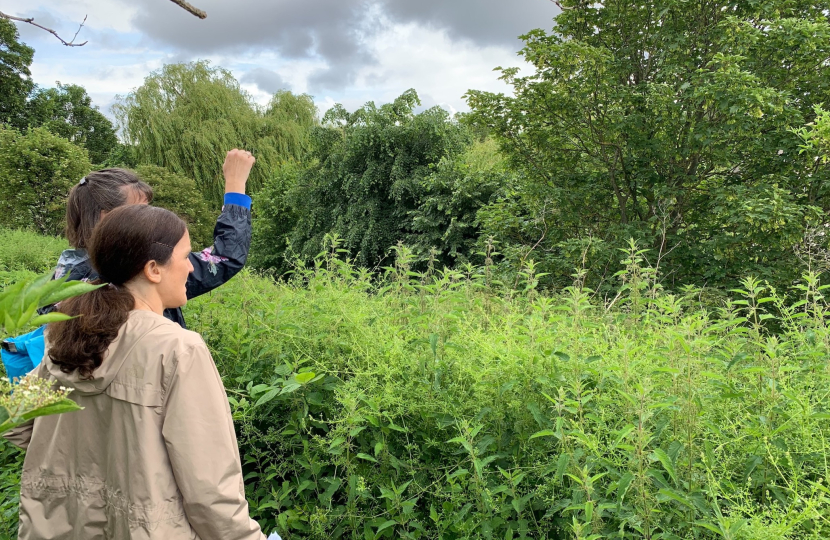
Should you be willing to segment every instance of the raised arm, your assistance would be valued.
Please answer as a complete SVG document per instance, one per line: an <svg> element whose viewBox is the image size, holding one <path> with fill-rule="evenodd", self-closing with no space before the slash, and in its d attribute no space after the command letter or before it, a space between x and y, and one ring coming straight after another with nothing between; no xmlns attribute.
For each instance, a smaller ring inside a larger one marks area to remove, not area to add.
<svg viewBox="0 0 830 540"><path fill-rule="evenodd" d="M218 219L214 231L214 245L197 253L193 253L190 258L194 269L187 282L187 297L192 298L210 291L228 281L242 269L246 263L251 241L251 217L250 213L251 199L245 193L247 180L255 159L250 153L242 150L234 149L227 154L223 167L223 172L225 179L225 196L223 210Z"/></svg>

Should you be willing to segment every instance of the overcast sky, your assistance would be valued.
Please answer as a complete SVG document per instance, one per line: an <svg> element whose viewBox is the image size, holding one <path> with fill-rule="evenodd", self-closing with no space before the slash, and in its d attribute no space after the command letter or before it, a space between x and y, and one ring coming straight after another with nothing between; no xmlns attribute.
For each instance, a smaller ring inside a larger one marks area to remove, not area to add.
<svg viewBox="0 0 830 540"><path fill-rule="evenodd" d="M37 22L58 30L62 37L70 39L85 15L89 17L77 40L90 42L83 47L65 48L51 35L24 24L18 25L23 40L36 49L32 72L36 84L53 87L55 81L83 85L105 113L117 94L124 94L141 84L143 78L166 63L205 59L231 70L257 101L264 103L275 90L284 89L311 94L322 111L339 102L351 110L370 100L380 103L388 102L409 88L416 88L425 106L440 105L452 111L466 110L462 95L470 88L505 92L492 68L523 65L516 54L522 45L517 36L535 28L550 30L558 8L549 0L190 0L209 14L206 20L197 19L168 0L0 0L0 10L14 15L35 17Z"/></svg>

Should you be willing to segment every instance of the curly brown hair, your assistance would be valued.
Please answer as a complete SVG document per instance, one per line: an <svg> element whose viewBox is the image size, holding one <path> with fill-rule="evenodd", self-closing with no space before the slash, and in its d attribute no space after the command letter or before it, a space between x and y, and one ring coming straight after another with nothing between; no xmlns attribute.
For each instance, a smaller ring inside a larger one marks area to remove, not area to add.
<svg viewBox="0 0 830 540"><path fill-rule="evenodd" d="M89 248L91 263L101 278L95 283L106 283L110 285L60 303L59 311L75 318L65 321L48 324L49 357L65 374L78 370L82 379L90 379L95 369L101 365L106 351L127 319L135 304L134 297L124 285L140 274L148 262L153 261L163 265L169 262L173 251L167 246L175 246L186 233L186 223L175 214L165 209L143 205L132 205L117 208L105 216L93 230Z"/></svg>

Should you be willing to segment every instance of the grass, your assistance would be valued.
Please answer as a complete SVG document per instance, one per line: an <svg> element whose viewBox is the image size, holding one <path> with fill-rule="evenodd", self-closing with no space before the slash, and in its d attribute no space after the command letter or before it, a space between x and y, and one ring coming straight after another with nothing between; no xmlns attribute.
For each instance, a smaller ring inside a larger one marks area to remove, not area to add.
<svg viewBox="0 0 830 540"><path fill-rule="evenodd" d="M412 273L405 249L382 281L330 254L281 283L245 272L225 286L188 304L185 313L190 328L204 335L225 382L238 433L251 511L267 531L277 527L284 538L476 538L817 539L830 537L830 334L827 305L816 277L808 275L794 291L802 300L790 305L752 279L717 307L701 302L701 291L686 289L673 295L661 290L632 247L613 307L594 303L579 272L571 288L542 295L530 264L515 289L494 282L488 268ZM15 502L15 473L0 476L0 531L13 529L6 511ZM20 459L3 449L3 471L13 471Z"/></svg>
<svg viewBox="0 0 830 540"><path fill-rule="evenodd" d="M61 252L69 247L65 239L56 237L46 237L37 235L28 231L0 228L0 272L17 271L21 270L42 273L54 269Z"/></svg>

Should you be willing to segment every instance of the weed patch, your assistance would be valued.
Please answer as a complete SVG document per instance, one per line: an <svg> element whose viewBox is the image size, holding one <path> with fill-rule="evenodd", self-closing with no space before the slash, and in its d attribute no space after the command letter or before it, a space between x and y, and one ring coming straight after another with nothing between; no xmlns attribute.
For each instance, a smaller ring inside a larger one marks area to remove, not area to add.
<svg viewBox="0 0 830 540"><path fill-rule="evenodd" d="M237 428L251 511L267 531L277 527L285 538L339 538L730 539L818 539L830 537L830 382L828 309L816 275L806 275L786 301L759 281L748 278L716 308L694 287L672 294L661 289L655 272L645 267L633 243L625 257L619 295L598 302L579 271L572 285L552 296L537 291L539 275L530 261L510 286L498 284L487 267L417 273L408 266L408 250L398 247L398 263L381 279L338 259L336 245L311 268L298 268L287 283L244 272L220 289L187 305L188 326L204 335L225 382ZM0 534L14 529L18 454L0 446Z"/></svg>
<svg viewBox="0 0 830 540"><path fill-rule="evenodd" d="M238 430L252 511L263 525L305 538L754 538L821 538L830 535L828 424L830 417L827 312L816 281L802 285L804 301L788 307L761 284L747 279L734 300L715 310L702 305L695 289L676 295L663 293L638 263L635 249L628 259L623 291L611 309L591 303L580 279L557 297L536 294L532 267L516 291L493 291L483 270L415 274L399 266L378 286L365 272L331 257L279 284L247 274L188 307L188 321L208 341L224 376Z"/></svg>

